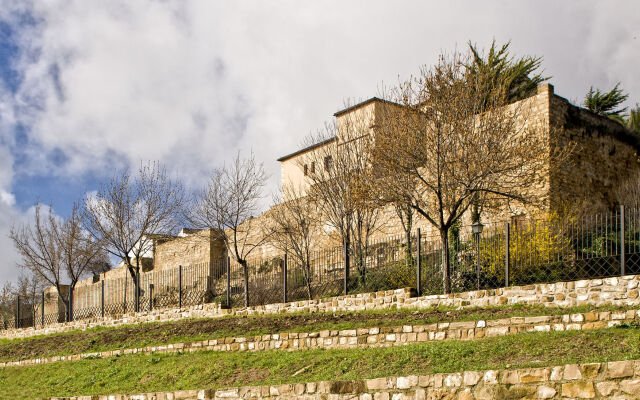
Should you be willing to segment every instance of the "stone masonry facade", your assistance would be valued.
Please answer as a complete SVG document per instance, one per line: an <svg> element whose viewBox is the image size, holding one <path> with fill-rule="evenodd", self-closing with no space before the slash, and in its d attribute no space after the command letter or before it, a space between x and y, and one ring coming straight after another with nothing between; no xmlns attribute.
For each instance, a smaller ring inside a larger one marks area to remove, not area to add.
<svg viewBox="0 0 640 400"><path fill-rule="evenodd" d="M444 295L435 295L412 297L412 290L408 288L387 291L349 295L321 299L271 304L259 306L224 309L217 303L211 303L189 307L184 309L170 308L132 314L126 314L117 318L77 320L69 323L61 323L39 328L12 329L0 332L0 339L10 339L104 326L110 327L128 324L165 321L173 321L186 318L215 318L230 315L246 315L277 314L293 312L329 312L379 310L397 308L421 309L440 306L465 307L479 307L510 304L535 304L551 307L567 307L583 305L612 305L640 306L639 288L640 275L628 275L621 277L508 287L499 289L474 291Z"/></svg>
<svg viewBox="0 0 640 400"><path fill-rule="evenodd" d="M344 381L329 381L285 384L270 386L250 386L220 389L190 390L122 395L81 396L64 398L70 400L208 400L263 399L273 400L294 399L317 400L436 400L540 399L635 399L640 391L640 361L631 360L618 362L573 364L551 367L501 370L471 371ZM56 397L48 400L63 400Z"/></svg>

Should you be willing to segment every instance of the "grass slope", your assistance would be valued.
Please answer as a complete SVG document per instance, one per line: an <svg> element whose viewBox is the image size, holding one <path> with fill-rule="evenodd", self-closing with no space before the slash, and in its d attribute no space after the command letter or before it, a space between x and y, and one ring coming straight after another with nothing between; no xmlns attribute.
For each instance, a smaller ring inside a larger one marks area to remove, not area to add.
<svg viewBox="0 0 640 400"><path fill-rule="evenodd" d="M397 348L356 349L350 350L322 350L291 352L272 351L255 353L203 352L174 355L135 355L24 367L0 368L0 398L27 399L40 397L181 390L236 386L305 382L323 380L358 379L397 375L409 375L459 371L559 365L568 363L597 362L640 358L640 329L613 328L596 331L581 331L522 334L471 341L453 341L418 344Z"/></svg>
<svg viewBox="0 0 640 400"><path fill-rule="evenodd" d="M251 336L273 333L290 332L311 332L325 330L337 330L378 326L397 326L401 325L503 318L513 316L525 316L563 314L592 311L595 307L587 306L568 308L547 308L540 306L514 305L482 308L409 310L338 313L308 313L208 319L191 319L172 322L140 324L113 328L96 328L85 331L78 331L21 339L0 341L0 362L105 351L109 350L141 347L228 337ZM606 311L626 309L622 307L604 307L596 310Z"/></svg>

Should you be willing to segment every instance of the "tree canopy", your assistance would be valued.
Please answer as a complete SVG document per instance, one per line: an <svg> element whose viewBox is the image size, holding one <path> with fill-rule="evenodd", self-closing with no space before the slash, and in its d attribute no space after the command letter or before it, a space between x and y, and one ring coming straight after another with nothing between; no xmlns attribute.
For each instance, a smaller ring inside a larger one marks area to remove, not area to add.
<svg viewBox="0 0 640 400"><path fill-rule="evenodd" d="M584 106L589 110L601 115L613 117L622 117L627 108L628 107L618 107L628 98L628 94L623 92L623 91L620 87L620 81L610 91L604 92L599 89L591 87L590 88L584 100Z"/></svg>
<svg viewBox="0 0 640 400"><path fill-rule="evenodd" d="M511 103L531 96L536 93L538 85L550 79L537 72L541 68L542 57L528 56L517 58L511 55L509 51L510 41L498 47L494 39L486 57L476 46L469 41L468 44L471 55L470 59L465 64L467 73L472 76L482 75L484 80L487 76L490 82L504 86L506 93L506 102Z"/></svg>

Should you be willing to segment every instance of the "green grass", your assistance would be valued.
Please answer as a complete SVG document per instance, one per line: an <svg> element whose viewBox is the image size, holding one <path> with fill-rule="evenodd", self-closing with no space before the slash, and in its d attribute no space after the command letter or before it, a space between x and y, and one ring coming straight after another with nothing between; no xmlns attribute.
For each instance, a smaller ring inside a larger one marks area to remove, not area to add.
<svg viewBox="0 0 640 400"><path fill-rule="evenodd" d="M273 351L250 353L222 352L203 352L168 355L134 355L23 367L11 367L0 369L0 398L25 399L40 397L183 390L249 385L277 384L329 380L358 379L397 375L409 375L460 371L560 365L570 363L599 362L640 358L640 329L630 327L588 331L530 333L468 341L445 341L390 348L300 351L296 352ZM292 378L295 372L301 370L299 374Z"/></svg>
<svg viewBox="0 0 640 400"><path fill-rule="evenodd" d="M229 337L250 336L286 332L311 332L325 330L338 330L378 326L397 326L401 325L503 318L513 316L529 316L574 313L582 313L595 310L600 311L612 311L629 309L624 307L610 306L595 308L591 306L583 306L570 308L547 308L540 306L518 305L478 308L470 308L458 310L447 308L415 310L381 310L360 312L328 313L305 313L209 319L187 319L179 321L130 325L113 328L98 327L85 331L76 331L18 339L0 341L0 362L9 361L133 348Z"/></svg>

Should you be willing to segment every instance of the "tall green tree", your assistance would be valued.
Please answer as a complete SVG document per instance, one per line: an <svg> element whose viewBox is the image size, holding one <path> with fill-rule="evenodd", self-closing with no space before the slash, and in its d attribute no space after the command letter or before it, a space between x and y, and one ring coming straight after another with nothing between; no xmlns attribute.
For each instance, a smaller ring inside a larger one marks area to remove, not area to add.
<svg viewBox="0 0 640 400"><path fill-rule="evenodd" d="M499 84L505 88L506 92L506 101L510 103L532 96L537 92L537 86L550 79L537 72L541 68L542 57L528 56L517 58L510 54L509 49L510 41L498 47L494 39L491 47L486 55L473 44L469 40L468 44L471 55L470 61L466 65L467 72L470 77L479 76L490 76L490 80L495 86Z"/></svg>
<svg viewBox="0 0 640 400"><path fill-rule="evenodd" d="M621 122L624 114L627 109L626 107L618 107L628 98L628 94L623 92L623 91L620 87L620 81L610 91L604 92L599 89L590 88L584 100L584 106L591 111L601 115L612 117Z"/></svg>
<svg viewBox="0 0 640 400"><path fill-rule="evenodd" d="M630 110L629 115L626 121L625 120L625 124L627 128L640 134L640 106L638 105L637 104L635 108Z"/></svg>

